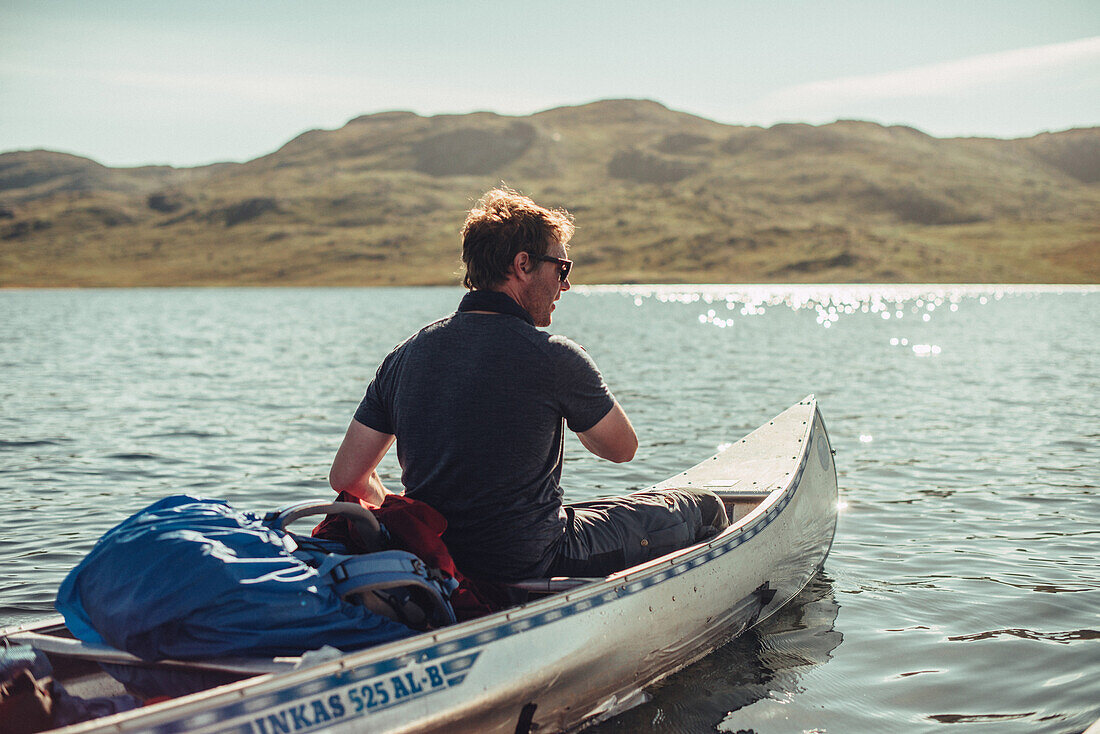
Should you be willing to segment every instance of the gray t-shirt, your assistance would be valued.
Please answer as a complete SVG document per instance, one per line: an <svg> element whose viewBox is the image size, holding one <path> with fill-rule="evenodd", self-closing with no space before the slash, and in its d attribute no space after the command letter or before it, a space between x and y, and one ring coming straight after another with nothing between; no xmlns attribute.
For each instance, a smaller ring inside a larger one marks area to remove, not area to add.
<svg viewBox="0 0 1100 734"><path fill-rule="evenodd" d="M596 366L581 347L565 337L548 335L516 316L500 313L482 314L461 311L427 326L394 349L381 364L354 417L358 422L381 432L395 435L406 495L435 507L449 522L444 540L461 571L475 578L510 580L544 574L562 539L566 521L559 484L563 452L563 420L575 433L589 430L611 410L615 402Z"/></svg>

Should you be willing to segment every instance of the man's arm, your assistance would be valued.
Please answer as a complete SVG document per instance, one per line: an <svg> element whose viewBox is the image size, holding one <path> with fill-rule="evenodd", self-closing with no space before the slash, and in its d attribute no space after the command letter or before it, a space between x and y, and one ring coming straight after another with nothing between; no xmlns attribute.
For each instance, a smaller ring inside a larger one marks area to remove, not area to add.
<svg viewBox="0 0 1100 734"><path fill-rule="evenodd" d="M382 483L376 471L377 466L395 439L393 435L380 432L370 428L355 420L352 420L331 467L329 475L330 486L337 492L346 491L373 505L380 506L386 494L391 493Z"/></svg>
<svg viewBox="0 0 1100 734"><path fill-rule="evenodd" d="M618 463L628 462L633 458L638 447L638 439L630 421L616 400L612 409L594 426L588 430L577 435L584 447L597 456Z"/></svg>

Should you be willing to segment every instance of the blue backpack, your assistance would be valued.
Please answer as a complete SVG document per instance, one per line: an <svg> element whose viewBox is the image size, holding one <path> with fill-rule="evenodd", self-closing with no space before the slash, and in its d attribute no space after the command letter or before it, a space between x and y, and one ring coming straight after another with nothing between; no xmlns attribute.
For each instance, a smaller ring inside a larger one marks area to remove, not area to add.
<svg viewBox="0 0 1100 734"><path fill-rule="evenodd" d="M352 516L365 533L385 534L370 512L352 503L305 503L263 516L235 510L223 501L175 495L156 502L105 533L85 559L70 572L60 586L55 604L73 635L88 643L107 644L147 660L298 655L326 644L347 652L415 635L418 630L442 626L456 621L448 599L457 582L427 567L413 554L395 550L349 556L341 544L287 533L285 526L302 516L335 512Z"/></svg>

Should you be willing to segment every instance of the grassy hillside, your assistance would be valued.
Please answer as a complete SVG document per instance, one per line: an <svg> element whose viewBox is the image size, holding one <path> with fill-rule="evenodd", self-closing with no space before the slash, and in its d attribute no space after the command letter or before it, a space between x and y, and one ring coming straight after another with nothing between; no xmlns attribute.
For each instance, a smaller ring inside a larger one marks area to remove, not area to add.
<svg viewBox="0 0 1100 734"><path fill-rule="evenodd" d="M41 150L0 154L0 287L263 284L328 285L457 283L459 238L464 213L483 191L502 181L545 204L566 207L576 215L578 228L572 246L576 282L1100 282L1100 128L1065 131L1021 140L935 139L914 129L847 120L823 126L787 124L764 128L723 125L645 101L620 100L552 110L520 118L483 113L425 118L404 111L361 116L338 130L306 132L269 155L249 162L182 169L163 167L112 169L78 157Z"/></svg>

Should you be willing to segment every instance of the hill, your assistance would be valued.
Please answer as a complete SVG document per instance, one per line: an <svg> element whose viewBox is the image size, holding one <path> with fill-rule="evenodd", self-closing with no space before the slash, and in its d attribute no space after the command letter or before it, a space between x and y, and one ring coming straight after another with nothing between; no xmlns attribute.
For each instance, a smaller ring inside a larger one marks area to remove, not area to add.
<svg viewBox="0 0 1100 734"><path fill-rule="evenodd" d="M1097 282L1100 278L1100 128L1079 129L1016 140L934 138L911 128L847 120L821 126L782 124L765 128L724 125L640 100L612 100L511 118L490 113L425 117L409 112L388 112L355 118L338 130L305 132L267 156L250 161L184 169L167 167L109 168L87 159L46 150L0 154L0 287L260 284L353 285L457 283L460 224L466 211L482 192L502 181L545 204L566 207L576 215L578 228L572 247L577 282Z"/></svg>

